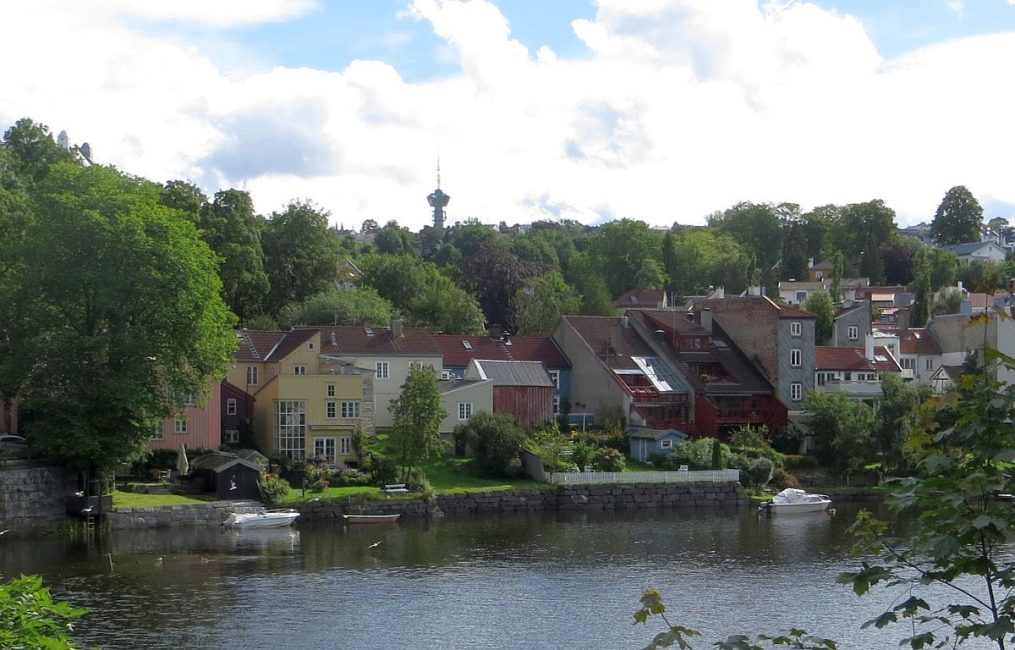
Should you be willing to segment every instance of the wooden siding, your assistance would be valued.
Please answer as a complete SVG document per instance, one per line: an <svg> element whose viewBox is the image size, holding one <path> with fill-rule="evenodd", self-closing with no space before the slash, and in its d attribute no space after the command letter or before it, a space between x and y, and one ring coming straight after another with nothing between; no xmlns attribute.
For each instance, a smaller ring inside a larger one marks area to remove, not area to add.
<svg viewBox="0 0 1015 650"><path fill-rule="evenodd" d="M161 424L162 439L150 439L147 446L151 449L179 449L180 443L185 444L188 449L207 449L218 450L221 445L221 384L215 381L205 401L193 406L185 406L178 415L164 419ZM185 419L187 423L187 432L183 434L175 434L175 423L177 419Z"/></svg>
<svg viewBox="0 0 1015 650"><path fill-rule="evenodd" d="M540 387L518 386L495 386L493 390L493 409L495 413L509 413L514 416L516 423L520 426L526 428L541 425L548 420L553 419L552 398L555 390L552 386Z"/></svg>

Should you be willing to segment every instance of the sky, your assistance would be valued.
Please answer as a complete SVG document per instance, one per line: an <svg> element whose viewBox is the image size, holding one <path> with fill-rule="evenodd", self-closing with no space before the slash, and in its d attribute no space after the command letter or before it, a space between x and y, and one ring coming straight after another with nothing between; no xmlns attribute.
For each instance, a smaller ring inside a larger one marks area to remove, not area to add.
<svg viewBox="0 0 1015 650"><path fill-rule="evenodd" d="M5 0L0 6L0 130L27 116L92 147L94 161L158 181L189 179L210 195L228 187L248 190L262 215L282 210L291 200L310 200L331 213L331 223L357 230L366 218L419 229L433 218L425 198L436 186L439 159L441 188L450 196L448 223L473 219L492 224L571 219L592 225L619 218L638 219L660 227L704 223L708 215L742 201L799 203L803 209L881 199L896 211L900 227L930 220L948 188L964 184L979 199L987 219L1015 215L1015 0L181 0Z"/></svg>

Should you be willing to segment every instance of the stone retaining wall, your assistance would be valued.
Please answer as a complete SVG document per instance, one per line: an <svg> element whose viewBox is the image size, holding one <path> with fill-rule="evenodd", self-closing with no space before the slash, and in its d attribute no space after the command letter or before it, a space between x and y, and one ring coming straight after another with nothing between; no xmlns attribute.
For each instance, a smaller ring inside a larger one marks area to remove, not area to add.
<svg viewBox="0 0 1015 650"><path fill-rule="evenodd" d="M704 507L742 507L749 504L749 500L738 483L691 483L687 484L638 484L552 487L485 492L441 495L428 500L395 498L388 500L353 502L342 504L307 504L301 508L301 522L327 521L341 518L343 514L401 514L407 517L422 517L465 516L478 513L490 513L569 510L575 511L645 509L677 507L689 508Z"/></svg>
<svg viewBox="0 0 1015 650"><path fill-rule="evenodd" d="M9 529L17 532L57 527L66 522L66 509L64 496L67 492L65 471L58 467L37 465L33 463L12 462L0 467L0 529Z"/></svg>
<svg viewBox="0 0 1015 650"><path fill-rule="evenodd" d="M262 512L265 508L262 503L255 501L218 501L205 504L194 504L152 507L122 508L107 514L106 525L110 530L169 528L187 526L221 526L232 513Z"/></svg>

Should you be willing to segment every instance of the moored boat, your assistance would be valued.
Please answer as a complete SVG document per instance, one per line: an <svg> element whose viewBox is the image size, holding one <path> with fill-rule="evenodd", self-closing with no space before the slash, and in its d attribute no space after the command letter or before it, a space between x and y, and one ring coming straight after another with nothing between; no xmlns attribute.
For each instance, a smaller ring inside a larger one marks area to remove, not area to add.
<svg viewBox="0 0 1015 650"><path fill-rule="evenodd" d="M761 509L769 511L788 512L818 512L823 511L831 504L831 500L827 495L810 493L800 489L786 488L771 499L761 504Z"/></svg>
<svg viewBox="0 0 1015 650"><path fill-rule="evenodd" d="M384 514L380 515L358 514L344 514L343 517L347 523L354 524L365 524L392 523L398 520L401 514Z"/></svg>
<svg viewBox="0 0 1015 650"><path fill-rule="evenodd" d="M273 528L290 526L301 514L294 510L285 510L283 511L269 511L258 513L232 513L226 521L224 525L240 528Z"/></svg>

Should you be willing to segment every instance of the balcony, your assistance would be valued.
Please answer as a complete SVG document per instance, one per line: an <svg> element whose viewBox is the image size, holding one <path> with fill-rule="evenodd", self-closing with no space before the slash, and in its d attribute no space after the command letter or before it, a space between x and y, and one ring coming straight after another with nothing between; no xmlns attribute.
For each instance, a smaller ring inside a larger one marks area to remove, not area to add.
<svg viewBox="0 0 1015 650"><path fill-rule="evenodd" d="M847 393L851 398L862 399L868 399L882 397L882 385L880 380L866 380L862 381L854 380L826 380L823 384L816 386L816 390L823 391L842 391Z"/></svg>

